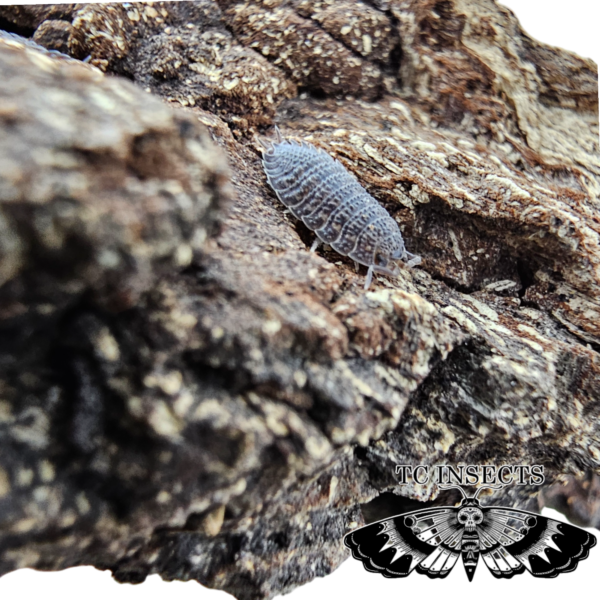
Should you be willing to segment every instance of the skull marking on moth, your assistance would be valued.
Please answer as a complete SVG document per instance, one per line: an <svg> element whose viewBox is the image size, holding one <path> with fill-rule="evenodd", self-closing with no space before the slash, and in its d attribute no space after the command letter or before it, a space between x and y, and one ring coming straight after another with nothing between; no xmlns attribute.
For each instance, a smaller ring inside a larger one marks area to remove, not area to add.
<svg viewBox="0 0 600 600"><path fill-rule="evenodd" d="M482 523L483 519L483 513L480 508L473 506L467 506L460 509L458 513L457 518L460 524L465 526L465 531L471 532L475 530L476 526Z"/></svg>

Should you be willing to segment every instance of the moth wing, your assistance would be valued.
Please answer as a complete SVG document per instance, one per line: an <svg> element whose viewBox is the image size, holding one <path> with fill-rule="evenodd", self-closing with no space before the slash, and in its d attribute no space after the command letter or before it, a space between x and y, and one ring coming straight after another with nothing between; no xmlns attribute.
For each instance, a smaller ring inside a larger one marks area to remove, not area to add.
<svg viewBox="0 0 600 600"><path fill-rule="evenodd" d="M478 527L481 556L493 575L498 578L510 578L527 570L535 577L552 578L563 572L574 571L579 561L588 557L589 551L596 543L596 538L583 529L536 514L505 507L483 508L484 520Z"/></svg>
<svg viewBox="0 0 600 600"><path fill-rule="evenodd" d="M348 533L344 539L345 545L351 549L354 557L362 562L366 570L379 573L391 578L408 576L414 570L431 578L443 578L447 576L459 558L463 528L456 519L457 509L450 507L435 507L403 514L368 525Z"/></svg>

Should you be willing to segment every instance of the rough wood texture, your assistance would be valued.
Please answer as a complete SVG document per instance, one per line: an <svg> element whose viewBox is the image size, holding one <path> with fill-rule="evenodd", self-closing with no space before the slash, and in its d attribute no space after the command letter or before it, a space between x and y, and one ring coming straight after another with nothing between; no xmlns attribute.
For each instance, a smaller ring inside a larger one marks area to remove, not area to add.
<svg viewBox="0 0 600 600"><path fill-rule="evenodd" d="M0 573L27 566L52 570L85 563L112 570L117 580L136 582L155 572L167 579L194 579L247 600L269 598L331 571L347 556L340 538L364 519L360 507L385 492L387 500L364 510L368 518L407 501L432 501L435 490L398 485L392 469L396 463L542 463L549 481L600 471L600 172L596 64L529 39L510 12L489 0L396 0L372 2L203 0L193 3L0 8L1 24L51 46L68 34L68 52L92 66L79 65L0 37L0 109ZM276 122L288 138L307 140L338 158L399 223L408 248L424 261L393 280L380 277L366 294L351 262L328 250L308 253L313 235L285 212L265 181L256 137ZM528 509L539 504L538 489L505 489L505 500ZM578 507L578 518L594 523L595 510ZM564 497L553 488L544 497L558 506Z"/></svg>

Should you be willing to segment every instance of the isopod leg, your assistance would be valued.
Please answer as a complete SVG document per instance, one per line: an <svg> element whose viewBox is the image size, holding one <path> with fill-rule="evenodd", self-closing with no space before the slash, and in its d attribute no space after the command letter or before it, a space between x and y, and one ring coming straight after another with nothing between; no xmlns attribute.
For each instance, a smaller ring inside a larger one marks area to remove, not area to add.
<svg viewBox="0 0 600 600"><path fill-rule="evenodd" d="M378 273L386 275L392 277L398 277L398 272L382 266L376 265L371 265L368 270L367 277L365 283L365 290L368 289L372 281L373 273Z"/></svg>
<svg viewBox="0 0 600 600"><path fill-rule="evenodd" d="M317 236L314 241L310 249L310 252L315 252L316 250L322 242Z"/></svg>
<svg viewBox="0 0 600 600"><path fill-rule="evenodd" d="M372 266L369 266L365 282L364 289L368 290L372 281L373 273L374 269L374 265L370 265Z"/></svg>
<svg viewBox="0 0 600 600"><path fill-rule="evenodd" d="M358 273L359 272L360 264L356 261L354 261L355 269L355 271Z"/></svg>
<svg viewBox="0 0 600 600"><path fill-rule="evenodd" d="M405 258L407 258L408 259L406 263L408 267L412 267L421 264L422 260L420 256L415 255L407 251L405 251Z"/></svg>
<svg viewBox="0 0 600 600"><path fill-rule="evenodd" d="M391 277L397 277L399 273L398 270L393 270L386 267L381 266L377 265L373 265L372 268L374 272L379 273L390 276Z"/></svg>

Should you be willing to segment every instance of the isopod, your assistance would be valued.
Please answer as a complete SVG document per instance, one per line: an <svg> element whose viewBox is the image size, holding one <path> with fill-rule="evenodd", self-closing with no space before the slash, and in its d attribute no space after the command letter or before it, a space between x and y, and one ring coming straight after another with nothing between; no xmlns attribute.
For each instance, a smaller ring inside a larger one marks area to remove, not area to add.
<svg viewBox="0 0 600 600"><path fill-rule="evenodd" d="M317 236L310 250L315 251L321 242L328 244L341 255L348 256L358 264L368 266L364 290L369 288L374 272L394 277L400 273L394 260L406 260L408 267L421 263L421 258L407 251L397 223L381 205L363 188L355 177L338 161L325 152L306 142L299 143L283 139L278 128L276 141L261 141L263 148L263 164L268 182L282 203Z"/></svg>

